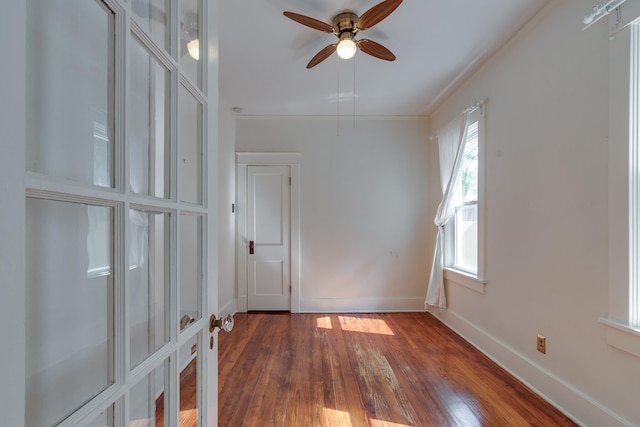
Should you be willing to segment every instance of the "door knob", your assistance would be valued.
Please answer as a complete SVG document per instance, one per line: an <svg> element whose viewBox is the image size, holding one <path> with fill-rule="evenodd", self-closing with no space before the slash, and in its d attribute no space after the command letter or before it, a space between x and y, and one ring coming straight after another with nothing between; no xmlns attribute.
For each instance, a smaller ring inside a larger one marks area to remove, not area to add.
<svg viewBox="0 0 640 427"><path fill-rule="evenodd" d="M234 326L234 319L232 315L226 316L218 320L213 313L210 317L209 330L212 334L216 327L218 327L226 332L231 332Z"/></svg>
<svg viewBox="0 0 640 427"><path fill-rule="evenodd" d="M249 244L249 254L254 254L254 241L250 241Z"/></svg>

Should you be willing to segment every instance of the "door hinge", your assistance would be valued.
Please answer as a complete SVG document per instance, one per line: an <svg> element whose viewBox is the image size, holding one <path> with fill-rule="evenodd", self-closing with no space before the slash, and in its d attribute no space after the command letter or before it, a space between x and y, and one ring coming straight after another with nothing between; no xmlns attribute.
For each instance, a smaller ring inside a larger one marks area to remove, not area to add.
<svg viewBox="0 0 640 427"><path fill-rule="evenodd" d="M290 176L289 178L289 183L290 187L292 183L292 179Z"/></svg>

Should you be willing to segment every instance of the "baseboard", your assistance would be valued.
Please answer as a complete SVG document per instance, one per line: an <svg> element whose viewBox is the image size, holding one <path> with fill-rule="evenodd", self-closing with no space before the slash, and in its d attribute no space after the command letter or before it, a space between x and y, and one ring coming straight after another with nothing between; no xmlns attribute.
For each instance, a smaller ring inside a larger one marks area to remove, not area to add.
<svg viewBox="0 0 640 427"><path fill-rule="evenodd" d="M632 424L568 383L564 381L485 331L481 329L454 311L449 310L441 315L435 314L436 318L452 329L472 345L546 400L580 425L618 427L625 427Z"/></svg>
<svg viewBox="0 0 640 427"><path fill-rule="evenodd" d="M330 313L334 312L338 313L343 312L357 313L370 312L409 312L424 311L424 297L410 298L379 298L301 298L300 303L300 312L305 313Z"/></svg>
<svg viewBox="0 0 640 427"><path fill-rule="evenodd" d="M220 307L218 312L218 316L221 317L231 314L235 314L238 310L238 302L236 298L233 298L223 305L225 306Z"/></svg>

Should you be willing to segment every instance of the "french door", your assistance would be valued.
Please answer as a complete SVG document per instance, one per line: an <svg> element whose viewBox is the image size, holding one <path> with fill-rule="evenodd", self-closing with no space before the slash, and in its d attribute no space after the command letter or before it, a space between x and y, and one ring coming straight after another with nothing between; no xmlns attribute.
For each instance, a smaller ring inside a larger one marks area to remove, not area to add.
<svg viewBox="0 0 640 427"><path fill-rule="evenodd" d="M216 2L200 0L29 0L3 8L1 43L10 70L3 76L1 173L3 214L0 218L2 265L0 299L0 330L3 348L0 364L2 414L9 426L26 426L213 426L217 424L217 348L208 317L217 311L217 234L215 169L217 148L217 59L207 57L216 41Z"/></svg>

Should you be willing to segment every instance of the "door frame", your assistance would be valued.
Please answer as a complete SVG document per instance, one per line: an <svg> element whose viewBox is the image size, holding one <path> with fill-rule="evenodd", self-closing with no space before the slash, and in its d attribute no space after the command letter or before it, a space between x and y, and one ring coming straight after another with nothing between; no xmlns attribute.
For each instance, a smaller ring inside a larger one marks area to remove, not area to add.
<svg viewBox="0 0 640 427"><path fill-rule="evenodd" d="M244 312L248 311L248 277L247 270L248 266L247 211L248 184L247 175L249 166L289 166L291 175L290 196L290 241L291 313L300 313L300 183L300 169L301 153L284 153L236 152L236 180L237 184L236 207L237 217L236 238L237 274L237 286L238 312Z"/></svg>

